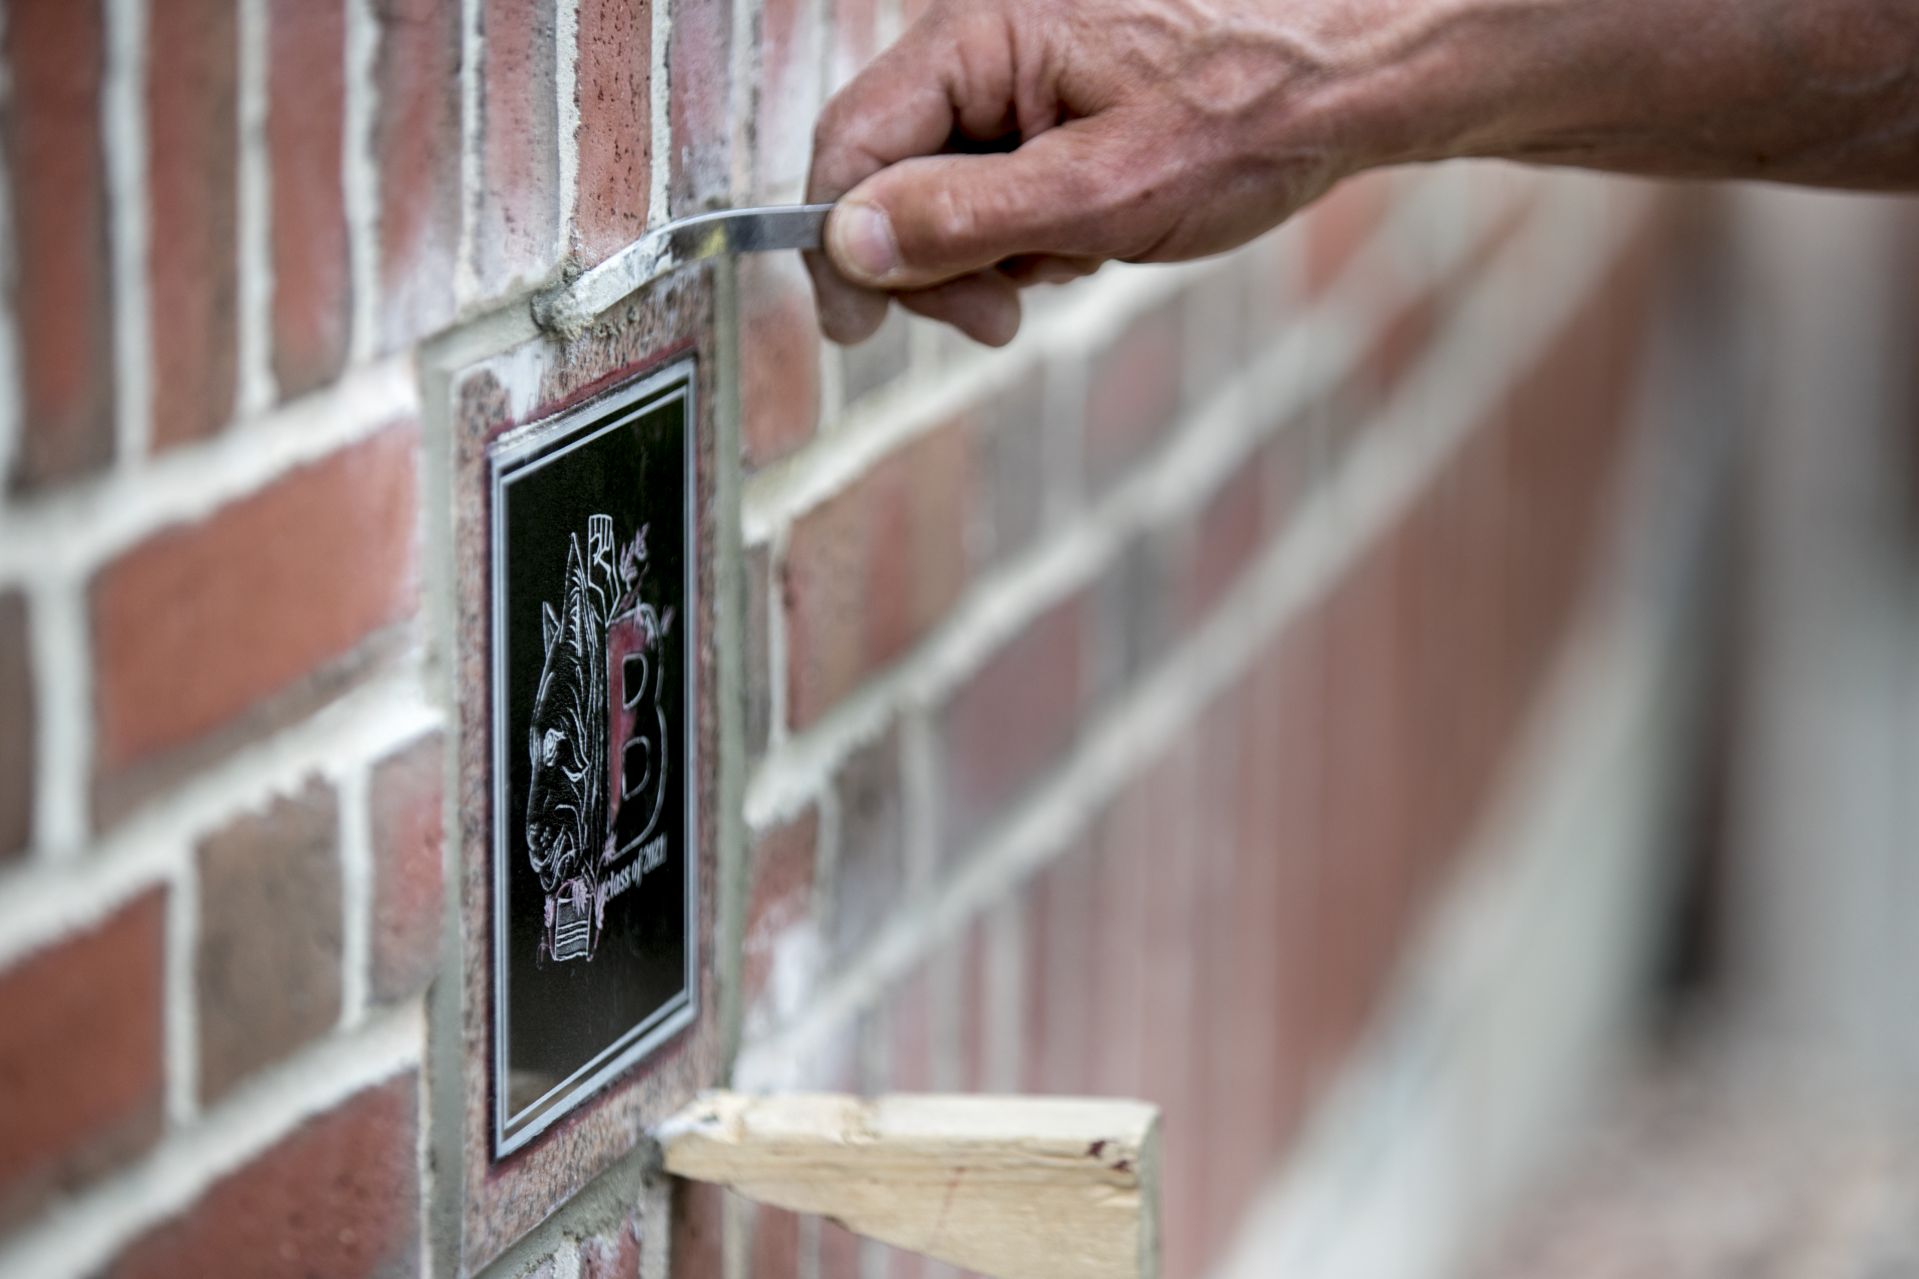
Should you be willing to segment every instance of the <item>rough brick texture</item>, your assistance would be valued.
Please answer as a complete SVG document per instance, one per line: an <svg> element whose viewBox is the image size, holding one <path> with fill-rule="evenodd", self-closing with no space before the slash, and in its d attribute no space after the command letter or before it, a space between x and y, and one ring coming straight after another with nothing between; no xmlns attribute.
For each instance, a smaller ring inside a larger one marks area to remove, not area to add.
<svg viewBox="0 0 1919 1279"><path fill-rule="evenodd" d="M401 425L293 472L197 524L164 530L104 568L91 590L100 792L104 809L115 811L140 788L135 771L164 753L208 742L267 700L340 666L369 635L408 616L416 599L416 431Z"/></svg>
<svg viewBox="0 0 1919 1279"><path fill-rule="evenodd" d="M254 1072L280 1060L333 1027L340 1016L342 913L337 799L330 787L315 779L294 795L275 799L264 810L239 818L201 843L197 858L201 934L195 959L195 987L199 1033L200 1094L215 1101Z"/></svg>
<svg viewBox="0 0 1919 1279"><path fill-rule="evenodd" d="M8 709L0 728L0 863L25 849L32 835L36 780L36 736L38 725L26 599L18 593L0 594L0 706Z"/></svg>
<svg viewBox="0 0 1919 1279"><path fill-rule="evenodd" d="M673 142L668 185L672 215L676 218L724 201L731 184L732 122L730 117L732 8L705 0L672 0L672 33L668 52L670 133Z"/></svg>
<svg viewBox="0 0 1919 1279"><path fill-rule="evenodd" d="M1505 813L1549 685L1595 599L1635 413L1648 284L1665 261L1650 195L1481 169L1366 177L1229 258L1033 291L1021 340L992 353L897 309L864 347L827 347L798 254L756 255L619 307L624 330L520 345L533 292L689 212L800 195L818 103L927 7L922 0L11 0L0 33L8 323L19 384L0 407L0 1271L78 1250L99 1275L639 1276L670 1238L674 1279L957 1275L838 1229L682 1184L667 1222L642 1184L634 1133L701 1086L1141 1095L1164 1108L1166 1274L1206 1275L1307 1131L1422 982L1416 945L1493 812ZM715 331L691 324L717 456L703 455L700 658L702 728L691 782L703 834L701 1023L502 1164L489 1162L486 1067L448 1073L439 1013L464 1000L475 1061L483 1059L490 929L445 925L452 895L485 901L495 834L483 766L445 793L450 753L488 758L485 590L460 574L484 568L481 430L549 411L611 365L650 366L657 299L709 297ZM278 400L260 404L236 357L258 337ZM572 1201L580 1152L612 1162Z"/></svg>
<svg viewBox="0 0 1919 1279"><path fill-rule="evenodd" d="M114 455L115 390L111 267L101 113L105 31L103 0L24 0L7 8L4 50L10 83L0 131L4 134L13 237L11 306L19 318L22 432L10 482L13 488L31 488L96 470Z"/></svg>
<svg viewBox="0 0 1919 1279"><path fill-rule="evenodd" d="M946 785L945 829L950 846L960 846L986 826L1058 760L1077 732L1084 703L1089 610L1082 595L1059 604L1002 647L954 697L942 713Z"/></svg>
<svg viewBox="0 0 1919 1279"><path fill-rule="evenodd" d="M330 383L342 370L350 339L352 293L343 168L346 60L346 0L275 0L268 12L270 60L266 128L271 170L271 232L273 275L273 370L281 396L293 398Z"/></svg>
<svg viewBox="0 0 1919 1279"><path fill-rule="evenodd" d="M764 198L794 193L805 175L814 114L821 97L821 48L823 7L828 0L768 0L759 7L758 71L755 124L755 185Z"/></svg>
<svg viewBox="0 0 1919 1279"><path fill-rule="evenodd" d="M558 132L556 19L552 0L490 0L482 8L483 59L481 65L481 184L475 241L476 269L484 289L492 293L522 276L540 276L558 253Z"/></svg>
<svg viewBox="0 0 1919 1279"><path fill-rule="evenodd" d="M797 262L751 257L739 264L742 345L756 354L741 370L741 436L743 456L750 466L761 466L790 454L813 436L819 421L819 369L823 341L812 309L810 288Z"/></svg>
<svg viewBox="0 0 1919 1279"><path fill-rule="evenodd" d="M743 940L743 993L750 1007L763 996L783 938L810 918L814 887L818 820L817 811L810 810L761 836L756 842L749 866L749 886Z"/></svg>
<svg viewBox="0 0 1919 1279"><path fill-rule="evenodd" d="M410 1073L356 1093L327 1112L307 1120L268 1149L218 1181L178 1217L152 1229L106 1271L114 1279L162 1279L166 1276L244 1274L262 1279L302 1279L319 1274L344 1279L378 1279L418 1273L421 1199L417 1149L419 1114L416 1079Z"/></svg>
<svg viewBox="0 0 1919 1279"><path fill-rule="evenodd" d="M1180 406L1184 372L1181 317L1169 309L1151 312L1130 326L1099 358L1092 372L1087 402L1084 445L1088 485L1101 492L1119 478L1173 426Z"/></svg>
<svg viewBox="0 0 1919 1279"><path fill-rule="evenodd" d="M574 233L575 249L589 262L600 260L644 233L650 203L652 162L650 54L652 25L649 0L580 0L578 15L577 99L580 122L575 137L578 154L578 183Z"/></svg>
<svg viewBox="0 0 1919 1279"><path fill-rule="evenodd" d="M418 993L429 984L438 966L441 931L444 842L443 775L445 754L439 733L427 736L375 764L370 781L371 852L374 859L371 906L369 991L374 1000L393 1001Z"/></svg>
<svg viewBox="0 0 1919 1279"><path fill-rule="evenodd" d="M152 433L154 446L162 448L213 433L232 415L236 389L238 258L237 248L238 0L178 0L153 7L150 15L148 92L152 342L154 387Z"/></svg>
<svg viewBox="0 0 1919 1279"><path fill-rule="evenodd" d="M54 1193L75 1189L148 1147L160 1133L163 1066L162 990L166 897L163 890L148 890L109 912L99 923L31 952L0 975L0 1079L0 1231L46 1204Z"/></svg>
<svg viewBox="0 0 1919 1279"><path fill-rule="evenodd" d="M461 58L460 4L455 0L373 0L380 33L376 70L378 111L374 141L379 180L380 345L386 350L400 347L444 325L453 314L455 270L460 238Z"/></svg>
<svg viewBox="0 0 1919 1279"><path fill-rule="evenodd" d="M854 485L805 515L794 528L785 566L783 589L787 637L790 720L797 727L809 725L856 685L903 655L950 609L968 580L966 532L972 491L971 433L965 422L954 421L902 447Z"/></svg>

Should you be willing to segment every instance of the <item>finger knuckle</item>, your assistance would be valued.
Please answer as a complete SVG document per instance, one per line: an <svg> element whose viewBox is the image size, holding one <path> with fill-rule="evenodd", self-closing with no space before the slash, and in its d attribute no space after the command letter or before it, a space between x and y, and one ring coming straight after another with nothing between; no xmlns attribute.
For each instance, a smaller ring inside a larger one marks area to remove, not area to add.
<svg viewBox="0 0 1919 1279"><path fill-rule="evenodd" d="M929 202L926 224L932 243L963 251L974 246L979 236L980 224L979 211L974 201L951 188L938 190Z"/></svg>

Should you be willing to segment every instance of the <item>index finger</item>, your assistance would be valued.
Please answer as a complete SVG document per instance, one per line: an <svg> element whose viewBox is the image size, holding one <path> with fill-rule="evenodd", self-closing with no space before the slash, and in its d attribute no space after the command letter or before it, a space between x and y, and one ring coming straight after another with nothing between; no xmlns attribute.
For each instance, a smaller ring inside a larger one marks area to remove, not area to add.
<svg viewBox="0 0 1919 1279"><path fill-rule="evenodd" d="M833 203L869 177L903 159L940 153L957 128L980 133L1011 116L1011 79L1004 85L970 83L963 44L992 35L966 19L951 20L936 11L924 18L838 92L823 109L816 128L806 197L809 203ZM871 335L885 315L887 295L849 284L822 253L807 254L824 332L836 341L854 342ZM1005 65L1006 58L971 59L975 65Z"/></svg>

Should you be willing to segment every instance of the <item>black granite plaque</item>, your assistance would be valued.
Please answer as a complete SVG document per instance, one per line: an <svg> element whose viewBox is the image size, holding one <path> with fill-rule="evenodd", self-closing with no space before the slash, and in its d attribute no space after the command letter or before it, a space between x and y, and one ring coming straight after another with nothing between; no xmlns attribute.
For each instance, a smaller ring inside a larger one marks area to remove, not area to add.
<svg viewBox="0 0 1919 1279"><path fill-rule="evenodd" d="M694 364L686 360L497 439L490 452L493 823L492 926L494 977L492 1100L495 1156L518 1149L689 1024L695 1018L697 909L693 629L695 576Z"/></svg>

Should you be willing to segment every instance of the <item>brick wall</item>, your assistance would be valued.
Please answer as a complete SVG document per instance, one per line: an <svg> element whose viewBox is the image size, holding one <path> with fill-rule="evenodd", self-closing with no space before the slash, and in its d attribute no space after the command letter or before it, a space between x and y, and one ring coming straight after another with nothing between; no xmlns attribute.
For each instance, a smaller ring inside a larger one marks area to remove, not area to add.
<svg viewBox="0 0 1919 1279"><path fill-rule="evenodd" d="M1482 816L1506 788L1524 728L1603 559L1665 219L1646 191L1486 167L1368 177L1231 259L1175 269L1119 270L1033 301L1027 333L997 354L901 317L853 352L822 345L795 260L763 258L720 273L722 437L740 477L720 486L722 626L739 700L724 716L717 970L728 1062L708 1082L746 1086L1116 1092L1166 1107L1168 1274L1203 1274L1367 1033ZM461 813L449 797L460 720L453 686L454 442L435 378L444 352L521 325L530 291L680 213L799 193L813 108L902 24L899 0L13 0L1 15L0 606L0 1273L445 1275L462 1272L459 1071ZM688 1188L665 1204L634 1158L616 1168L497 1263L496 1274L666 1274L687 1278L938 1274L822 1225Z"/></svg>

